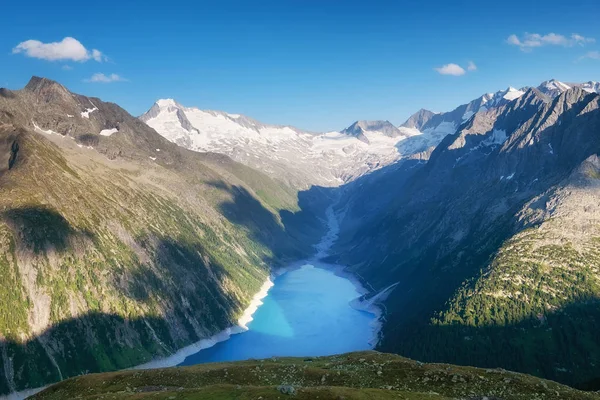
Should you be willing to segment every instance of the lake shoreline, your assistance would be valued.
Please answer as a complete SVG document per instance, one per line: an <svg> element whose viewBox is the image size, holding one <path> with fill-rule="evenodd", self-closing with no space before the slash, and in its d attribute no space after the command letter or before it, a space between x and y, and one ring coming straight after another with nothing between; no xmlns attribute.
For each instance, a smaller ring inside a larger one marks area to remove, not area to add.
<svg viewBox="0 0 600 400"><path fill-rule="evenodd" d="M373 336L369 342L369 346L375 348L379 340L384 316L383 309L376 304L369 304L363 307L361 299L372 291L365 287L366 282L361 281L360 277L348 271L345 266L327 263L321 260L326 257L329 249L338 237L339 229L339 216L334 213L334 204L326 210L326 218L327 232L315 247L315 254L312 258L296 261L286 266L274 269L264 282L259 291L255 294L235 325L226 328L209 337L178 349L175 353L166 357L154 359L145 363L125 369L130 370L156 369L174 367L184 362L187 357L214 346L229 339L233 336L248 331L248 325L253 320L253 316L263 303L263 299L268 295L269 291L274 285L275 279L284 274L301 268L308 265L331 272L335 275L349 281L354 287L359 296L348 303L355 310L367 312L375 316L370 326L373 332ZM6 396L0 396L0 400L21 400L41 391L49 386L12 393Z"/></svg>
<svg viewBox="0 0 600 400"><path fill-rule="evenodd" d="M173 367L182 363L187 357L200 351L214 346L216 344L229 339L233 335L242 333L248 330L247 326L252 320L254 314L262 304L262 300L267 296L270 289L274 284L271 274L263 284L258 292L253 297L250 303L238 320L237 324L229 327L207 338L201 340L179 349L173 354L169 356L152 360L128 369L152 369Z"/></svg>
<svg viewBox="0 0 600 400"><path fill-rule="evenodd" d="M166 357L154 359L145 363L125 369L123 370L129 370L136 369L140 370L147 369L154 369L174 367L182 363L187 357L200 351L211 347L223 341L227 340L233 335L245 332L248 324L252 321L252 317L262 304L262 300L268 295L268 291L273 285L274 276L271 274L266 279L260 289L253 297L250 303L238 320L237 324L229 327L213 335L181 348L171 355ZM38 393L52 385L47 385L42 387L26 389L21 391L10 393L6 395L0 395L0 400L23 400Z"/></svg>

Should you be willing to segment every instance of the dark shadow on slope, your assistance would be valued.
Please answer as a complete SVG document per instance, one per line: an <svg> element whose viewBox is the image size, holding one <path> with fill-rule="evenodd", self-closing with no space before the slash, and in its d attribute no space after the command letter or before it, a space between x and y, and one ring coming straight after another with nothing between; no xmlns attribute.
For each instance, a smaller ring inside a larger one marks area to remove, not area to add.
<svg viewBox="0 0 600 400"><path fill-rule="evenodd" d="M227 186L220 182L211 183L211 185L219 190L227 192L231 200L222 202L219 207L223 215L233 224L244 227L252 240L259 242L271 252L272 256L262 259L268 264L274 266L280 266L290 261L297 260L310 256L314 251L313 245L316 244L325 231L325 227L322 217L327 204L331 201L325 189L314 187L307 191L298 194L299 211L295 212L284 210L280 211L279 218L272 211L268 209L247 190L241 186Z"/></svg>
<svg viewBox="0 0 600 400"><path fill-rule="evenodd" d="M451 361L458 364L493 368L501 362L508 369L514 366L516 370L583 387L593 385L592 379L599 374L600 367L593 353L586 352L591 341L600 353L600 304L597 298L570 305L547 315L544 321L535 316L511 325L476 328L465 326L433 326L418 331L420 341L415 334L408 344L420 349L420 357L412 357L424 361ZM157 356L168 356L178 348L196 340L192 339L188 342L174 342L170 336L166 319L153 317L126 319L116 314L90 313L79 317L63 321L34 337L24 341L0 340L0 394L4 394L14 387L18 388L37 387L70 377L88 373L117 370L144 363ZM572 364L595 365L583 375L569 376L569 368L579 367ZM265 344L275 340L281 345L291 339L256 333L263 336ZM19 373L14 374L14 382L7 383L6 366ZM567 330L573 334L556 336L550 333L554 329ZM582 327L586 327L584 336L576 334ZM437 343L436 348L429 348L428 343ZM211 360L198 358L198 363ZM405 356L411 356L411 351L405 351ZM428 352L435 352L434 356L428 356ZM206 354L210 359L210 350ZM594 329L586 329L591 325Z"/></svg>
<svg viewBox="0 0 600 400"><path fill-rule="evenodd" d="M12 387L18 390L42 386L69 377L87 373L123 369L146 362L155 357L166 356L175 352L178 348L196 341L201 338L191 337L186 341L173 339L168 327L169 322L162 318L150 317L135 319L126 319L118 315L95 312L61 322L46 330L41 334L22 342L18 340L0 340L0 393L7 394ZM14 373L14 382L7 383L5 369L8 365Z"/></svg>
<svg viewBox="0 0 600 400"><path fill-rule="evenodd" d="M11 99L16 98L16 96L14 92L9 89L5 88L0 88L0 97Z"/></svg>
<svg viewBox="0 0 600 400"><path fill-rule="evenodd" d="M204 321L216 326L226 326L232 322L233 311L242 308L238 299L224 289L224 282L234 280L222 264L215 259L199 240L189 243L185 241L162 237L156 245L154 264L161 269L169 278L168 282L155 278L153 282L149 282L151 288L161 288L159 293L168 293L174 297L174 303L182 295L186 297L188 304L188 311L192 316L198 309L198 322ZM131 282L137 282L134 276ZM147 279L145 276L140 279Z"/></svg>
<svg viewBox="0 0 600 400"><path fill-rule="evenodd" d="M600 374L600 298L582 298L577 302L543 315L533 315L528 319L503 326L490 326L476 327L457 324L449 325L407 326L404 333L396 337L396 351L405 356L425 362L442 362L488 368L498 367L539 376L586 390L596 390L600 388L597 378Z"/></svg>
<svg viewBox="0 0 600 400"><path fill-rule="evenodd" d="M295 212L291 212L287 210L280 210L279 215L287 234L299 243L303 244L303 250L307 255L311 255L314 251L314 247L328 230L325 213L326 209L336 201L338 192L336 188L329 188L317 186L313 186L309 189L298 193L298 204L299 210Z"/></svg>
<svg viewBox="0 0 600 400"><path fill-rule="evenodd" d="M148 259L140 260L136 255L130 254L131 258L127 268L120 270L117 264L113 268L121 273L114 274L115 285L125 296L153 307L159 307L155 311L160 313L169 314L169 320L173 327L174 335L184 340L190 337L197 339L198 333L207 330L222 329L234 323L236 313L243 308L242 300L228 289L227 283L236 281L223 265L198 237L190 241L183 238L166 237L153 231L136 239L137 244L144 255L149 255ZM108 256L107 262L116 263L121 262ZM219 240L214 237L203 240ZM242 289L245 282L239 282ZM212 232L206 231L207 237Z"/></svg>
<svg viewBox="0 0 600 400"><path fill-rule="evenodd" d="M1 216L14 233L17 240L17 246L19 251L31 251L38 255L51 249L61 252L65 251L70 245L72 240L91 237L90 232L73 227L61 214L54 210L43 206L23 206L25 207L15 208L2 212Z"/></svg>
<svg viewBox="0 0 600 400"><path fill-rule="evenodd" d="M87 134L82 134L80 135L76 138L76 142L84 146L88 146L95 147L99 144L100 140L99 136L97 135L89 134L85 133Z"/></svg>
<svg viewBox="0 0 600 400"><path fill-rule="evenodd" d="M15 165L18 159L20 147L19 143L19 139L21 132L11 129L5 130L0 128L0 176L7 171L12 169ZM0 112L0 125L2 121L2 112Z"/></svg>

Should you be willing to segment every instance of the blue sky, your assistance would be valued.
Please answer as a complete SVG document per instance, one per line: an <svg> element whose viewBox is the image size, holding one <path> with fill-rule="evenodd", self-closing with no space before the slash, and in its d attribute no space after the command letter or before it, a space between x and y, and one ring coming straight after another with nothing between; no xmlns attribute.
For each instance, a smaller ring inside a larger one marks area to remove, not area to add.
<svg viewBox="0 0 600 400"><path fill-rule="evenodd" d="M268 123L289 124L315 131L339 130L359 119L386 119L398 125L419 108L445 111L489 91L535 84L550 78L568 81L600 80L600 25L594 21L600 13L600 4L597 0L559 1L417 1L412 4L399 1L337 1L329 0L128 2L130 1L51 1L12 1L2 4L3 24L0 41L0 86L17 89L25 85L33 74L58 80L72 91L118 103L134 115L142 114L159 98L173 98L185 105L245 114ZM65 54L31 42L13 51L21 43L34 39L44 44L62 41L66 36L76 39L86 49L69 48ZM470 61L478 68L460 76L439 74L435 69L453 63L466 70ZM90 82L93 75L101 73L108 77L114 74L125 80L111 82ZM79 60L46 60L61 55ZM94 48L103 54L91 54Z"/></svg>

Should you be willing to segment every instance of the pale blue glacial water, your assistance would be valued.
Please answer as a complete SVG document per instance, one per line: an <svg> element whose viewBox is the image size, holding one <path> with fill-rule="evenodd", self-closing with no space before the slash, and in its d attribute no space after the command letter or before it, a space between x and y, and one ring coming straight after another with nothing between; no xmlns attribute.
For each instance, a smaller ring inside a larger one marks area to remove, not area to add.
<svg viewBox="0 0 600 400"><path fill-rule="evenodd" d="M352 308L350 302L361 295L353 283L349 280L336 274L330 270L317 267L308 262L301 267L284 273L275 278L274 285L269 291L262 304L254 314L247 331L232 336L227 340L188 356L181 365L191 365L201 363L265 358L284 356L319 356L371 349L377 330L376 314Z"/></svg>

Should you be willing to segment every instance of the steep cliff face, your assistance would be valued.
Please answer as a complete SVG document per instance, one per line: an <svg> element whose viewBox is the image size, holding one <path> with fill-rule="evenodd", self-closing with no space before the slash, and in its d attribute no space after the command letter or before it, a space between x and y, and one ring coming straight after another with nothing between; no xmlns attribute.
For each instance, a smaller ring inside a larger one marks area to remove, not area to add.
<svg viewBox="0 0 600 400"><path fill-rule="evenodd" d="M551 100L534 88L502 106L475 114L452 135L447 136L432 153L429 162L400 167L360 181L345 190L349 202L344 205L348 217L338 247L338 260L353 265L353 269L377 289L384 289L393 283L399 282L385 302L388 312L381 348L420 359L512 368L579 385L600 374L594 359L600 356L600 350L594 343L598 320L594 306L600 297L593 245L596 239L595 205L598 201L594 158L600 151L600 96L576 87ZM366 195L380 192L383 200L373 197ZM585 358L573 348L592 354ZM373 212L365 216L365 207Z"/></svg>
<svg viewBox="0 0 600 400"><path fill-rule="evenodd" d="M114 104L73 94L56 82L35 78L21 91L3 91L0 100L0 273L4 279L0 294L0 393L41 385L81 373L126 368L172 352L232 325L266 278L271 266L302 256L312 251L305 232L293 223L300 218L308 219L310 229L320 230L318 221L300 213L295 191L261 173L219 155L193 153L171 143Z"/></svg>

